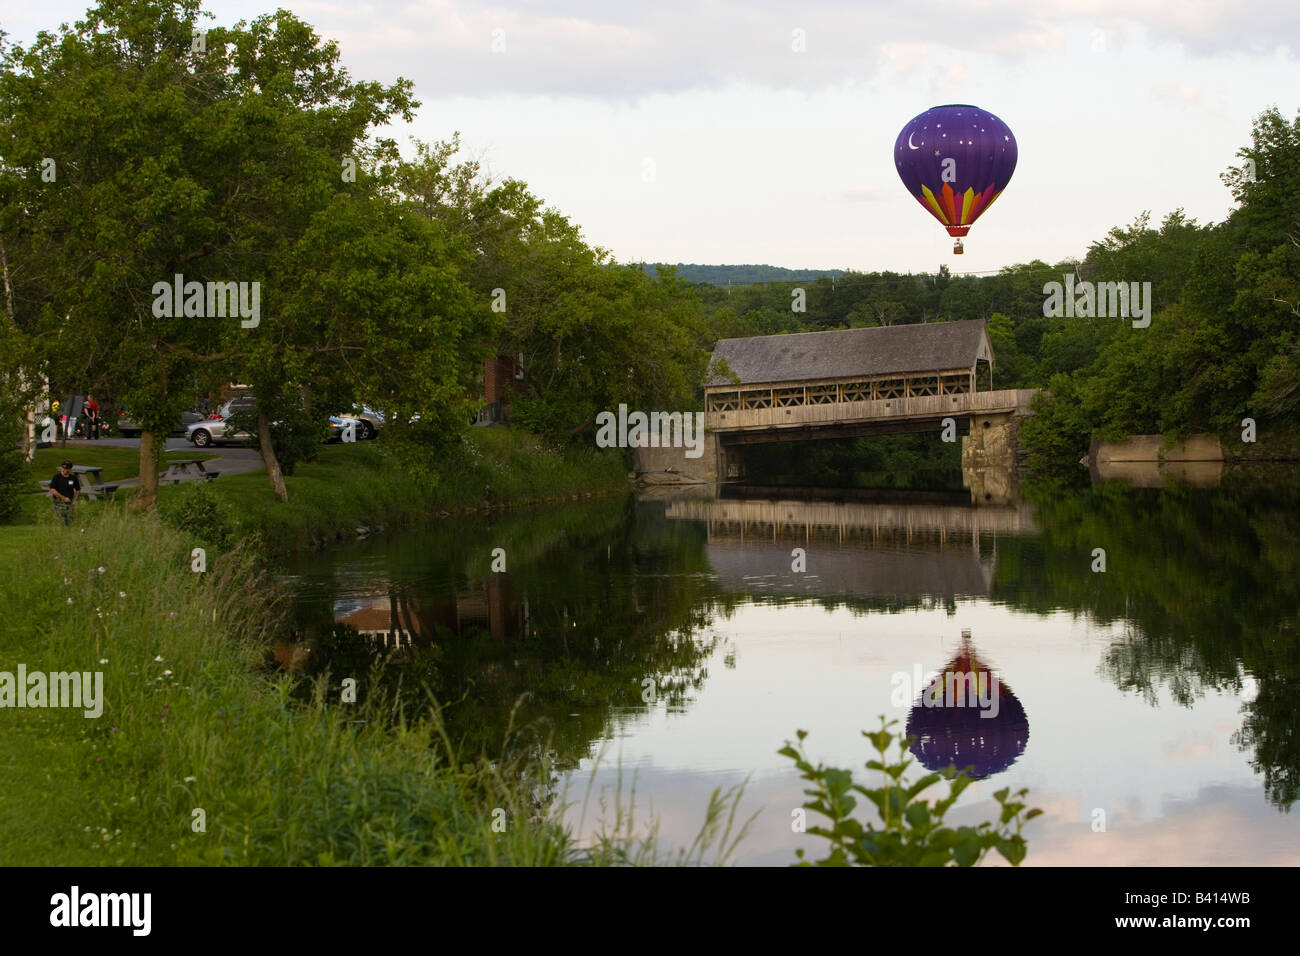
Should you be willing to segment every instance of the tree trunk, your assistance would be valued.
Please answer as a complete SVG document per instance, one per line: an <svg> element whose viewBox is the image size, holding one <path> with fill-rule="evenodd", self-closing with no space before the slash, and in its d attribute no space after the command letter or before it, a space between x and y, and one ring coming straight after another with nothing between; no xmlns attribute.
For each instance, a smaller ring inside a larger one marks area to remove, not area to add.
<svg viewBox="0 0 1300 956"><path fill-rule="evenodd" d="M156 503L158 483L157 464L154 448L155 434L147 430L141 432L139 450L139 483L136 494L131 499L131 509L141 511L152 509Z"/></svg>
<svg viewBox="0 0 1300 956"><path fill-rule="evenodd" d="M36 428L35 409L29 406L26 413L23 437L23 455L24 463L29 465L34 462L36 446L37 442L35 438Z"/></svg>
<svg viewBox="0 0 1300 956"><path fill-rule="evenodd" d="M258 413L258 436L261 453L272 489L282 502L288 502L288 493L272 443L270 429L270 422L266 412L259 408Z"/></svg>

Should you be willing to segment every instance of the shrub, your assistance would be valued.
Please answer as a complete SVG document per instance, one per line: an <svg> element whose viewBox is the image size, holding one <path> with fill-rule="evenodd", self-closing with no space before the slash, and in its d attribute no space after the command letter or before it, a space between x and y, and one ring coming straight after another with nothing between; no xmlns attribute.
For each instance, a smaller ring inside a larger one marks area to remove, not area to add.
<svg viewBox="0 0 1300 956"><path fill-rule="evenodd" d="M803 778L814 785L804 791L811 799L802 806L830 819L830 827L812 826L807 832L826 838L832 846L829 856L815 864L822 866L971 866L983 859L990 849L995 849L1013 865L1019 865L1028 850L1021 831L1024 824L1043 812L1037 808L1025 812L1025 788L1012 795L1007 787L992 794L1002 808L998 822L952 828L942 826L944 816L972 780L952 767L927 774L909 786L900 779L914 761L904 756L914 738L899 737L899 758L891 763L885 758L895 737L888 729L898 722L882 718L879 732L863 732L880 756L864 765L883 774L883 786L872 789L853 783L851 771L810 764L801 744L808 734L798 730L798 748L788 742L778 753L793 759ZM884 827L865 826L851 815L858 802L851 790L863 795L875 806ZM942 778L950 780L949 795L932 803L917 797ZM809 866L802 849L796 851L800 866Z"/></svg>
<svg viewBox="0 0 1300 956"><path fill-rule="evenodd" d="M292 476L298 463L315 461L318 457L321 445L329 435L329 428L319 415L311 415L301 408L291 408L274 415L270 428L272 447L283 476ZM258 411L250 409L242 409L230 415L226 422L232 431L245 431L256 436L258 432Z"/></svg>
<svg viewBox="0 0 1300 956"><path fill-rule="evenodd" d="M237 525L228 508L206 482L192 484L159 501L157 508L159 516L165 524L195 537L204 544L221 551L231 549L238 539Z"/></svg>
<svg viewBox="0 0 1300 956"><path fill-rule="evenodd" d="M22 454L20 447L24 422L21 410L16 403L0 397L0 524L11 520L20 510L19 494L26 489L27 478L24 472Z"/></svg>

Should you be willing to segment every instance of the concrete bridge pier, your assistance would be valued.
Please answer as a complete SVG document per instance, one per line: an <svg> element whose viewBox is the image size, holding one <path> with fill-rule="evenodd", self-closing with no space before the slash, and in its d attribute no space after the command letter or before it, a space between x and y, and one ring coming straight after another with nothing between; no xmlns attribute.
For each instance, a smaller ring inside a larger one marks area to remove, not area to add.
<svg viewBox="0 0 1300 956"><path fill-rule="evenodd" d="M716 482L739 481L747 477L742 446L724 443L716 432L706 431L705 458L714 462L714 478Z"/></svg>
<svg viewBox="0 0 1300 956"><path fill-rule="evenodd" d="M1024 463L1019 438L1021 416L1015 412L972 414L970 421L970 434L962 437L962 462L963 484L970 489L973 504L1007 505L1017 502L1017 488Z"/></svg>

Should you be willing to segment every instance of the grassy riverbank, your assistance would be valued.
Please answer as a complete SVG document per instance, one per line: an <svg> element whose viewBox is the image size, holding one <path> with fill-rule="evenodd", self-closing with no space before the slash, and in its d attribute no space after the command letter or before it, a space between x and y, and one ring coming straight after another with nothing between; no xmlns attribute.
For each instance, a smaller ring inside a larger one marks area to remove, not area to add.
<svg viewBox="0 0 1300 956"><path fill-rule="evenodd" d="M563 862L572 854L568 837L552 821L535 819L502 772L480 763L467 768L431 721L405 725L373 698L363 710L341 703L336 686L305 706L290 699L288 678L264 668L267 634L281 601L252 578L251 560L228 554L199 575L188 571L190 539L155 520L110 508L85 520L85 530L48 524L29 529L0 569L0 616L6 623L0 654L0 671L102 671L103 716L86 719L81 709L0 709L0 769L8 783L0 791L0 864L121 865L192 864L541 864Z"/></svg>
<svg viewBox="0 0 1300 956"><path fill-rule="evenodd" d="M206 574L189 571L193 532L175 530L154 515L128 514L124 503L85 502L73 527L63 527L41 511L36 522L0 528L0 672L103 672L103 715L88 719L81 708L0 708L0 769L9 783L0 790L0 865L551 864L612 858L609 845L581 857L554 817L531 806L522 768L504 768L458 750L434 717L408 722L372 693L361 706L342 702L339 684L318 684L308 704L290 692L294 678L267 668L268 637L285 602L254 570L266 552L299 547L363 524L412 522L430 514L515 506L625 488L623 464L616 454L562 458L526 435L505 429L480 429L432 472L420 493L379 443L325 447L318 462L302 465L288 481L290 503L279 503L261 472L227 477L210 486L162 488L159 508L173 521L189 495L216 500L218 519L236 539L256 530L260 555L245 549L210 558Z"/></svg>
<svg viewBox="0 0 1300 956"><path fill-rule="evenodd" d="M301 465L286 481L290 499L285 505L273 495L264 472L236 475L213 482L212 489L228 507L231 519L241 534L256 530L269 552L292 550L354 533L356 528L413 523L427 517L477 511L487 508L509 508L627 489L626 469L618 452L558 454L529 433L509 428L472 429L461 445L428 467L426 481L416 482L381 443L336 444L322 447L318 462ZM165 488L160 491L160 503L185 488Z"/></svg>
<svg viewBox="0 0 1300 956"><path fill-rule="evenodd" d="M300 549L353 534L358 527L396 526L442 515L518 507L626 490L626 468L618 451L558 453L530 433L508 428L472 429L459 447L426 466L422 480L416 482L379 441L322 446L317 462L299 464L295 474L286 478L290 501L281 503L271 490L264 471L224 476L205 488L217 504L205 521L186 526L209 540L233 541L257 533L259 548L271 554ZM53 520L47 496L31 494L24 496L14 525L0 526L0 557L12 540L23 535L16 528ZM139 457L133 449L95 449L95 463L105 466L104 481L116 480L133 474ZM160 508L166 513L176 512L187 498L204 492L191 486L166 486L158 490ZM65 454L49 448L38 453L38 467L29 470L33 483L37 474L48 477ZM99 513L103 505L85 500L77 505L81 516ZM125 488L116 493L119 502L128 502L135 489ZM167 457L211 457L172 453Z"/></svg>

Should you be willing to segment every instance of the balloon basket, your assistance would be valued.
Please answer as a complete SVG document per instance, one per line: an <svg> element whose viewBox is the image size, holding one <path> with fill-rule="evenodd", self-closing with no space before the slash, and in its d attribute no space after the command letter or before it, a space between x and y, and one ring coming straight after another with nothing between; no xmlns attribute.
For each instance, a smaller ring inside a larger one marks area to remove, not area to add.
<svg viewBox="0 0 1300 956"><path fill-rule="evenodd" d="M957 239L954 244L953 251L954 256L964 254L964 247L961 239Z"/></svg>

